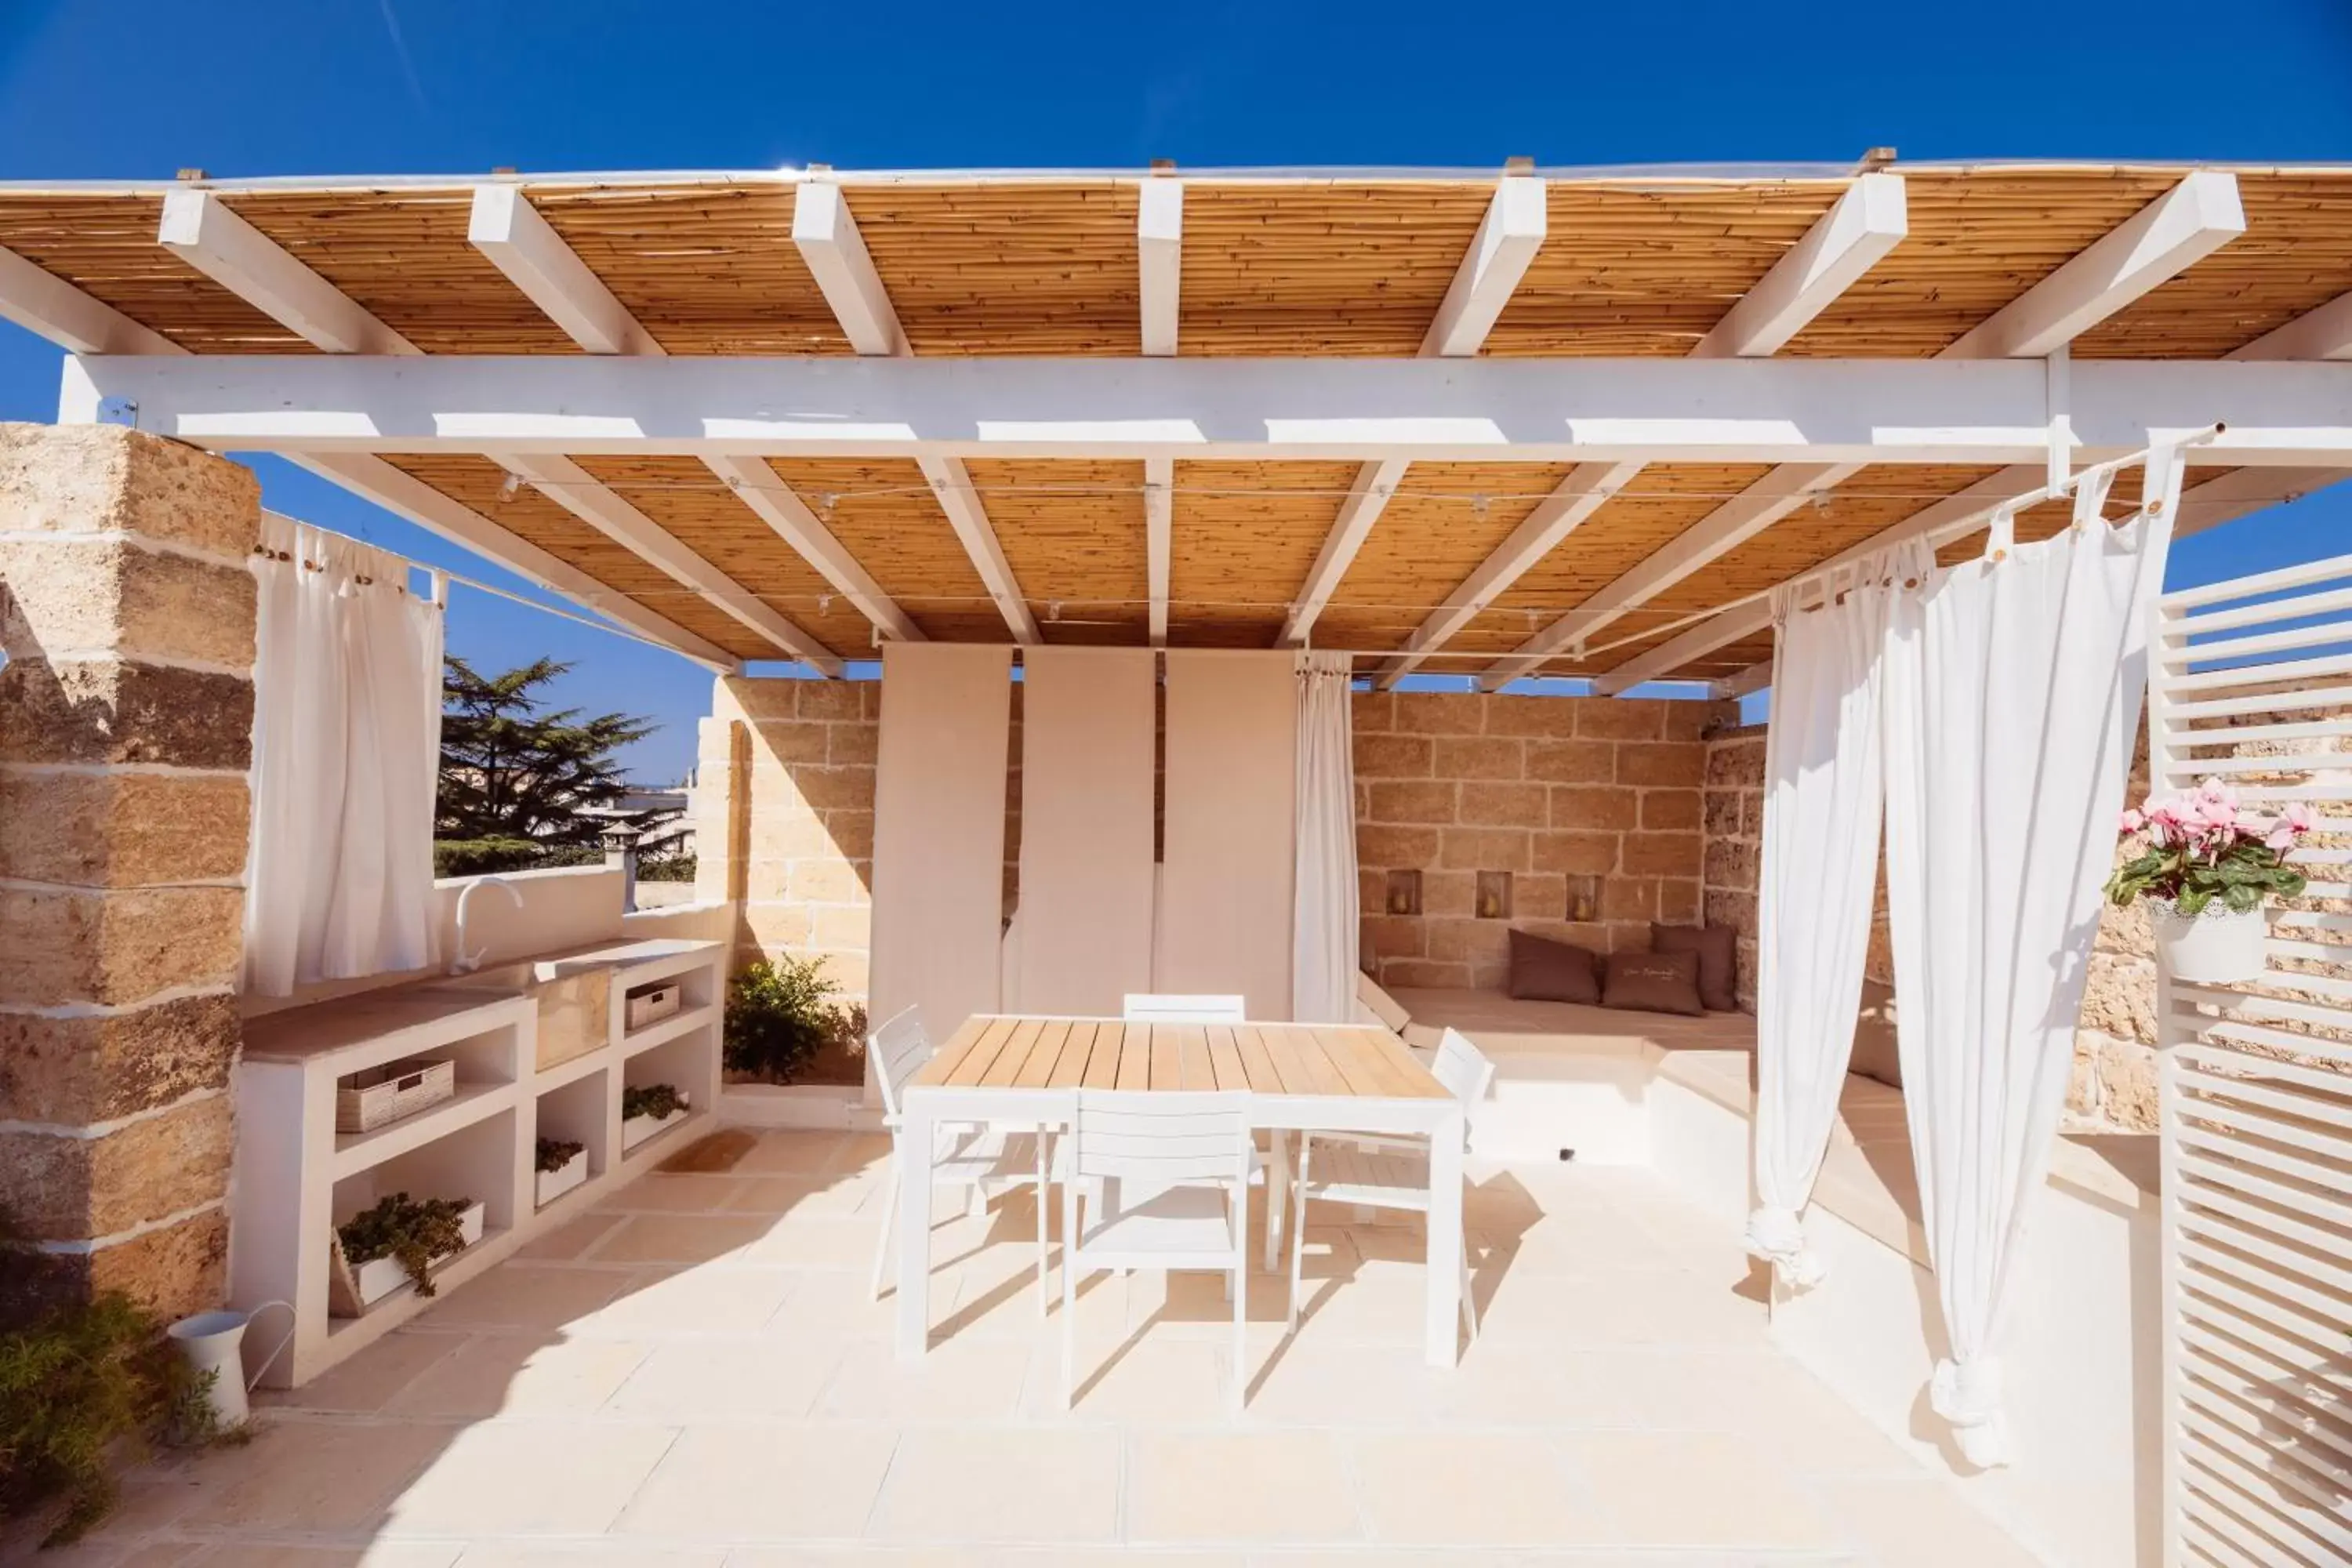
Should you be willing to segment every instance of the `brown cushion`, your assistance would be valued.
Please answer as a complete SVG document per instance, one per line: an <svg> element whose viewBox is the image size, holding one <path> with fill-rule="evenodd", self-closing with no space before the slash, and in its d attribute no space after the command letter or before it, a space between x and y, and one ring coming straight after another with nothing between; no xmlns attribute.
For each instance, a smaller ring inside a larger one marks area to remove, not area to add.
<svg viewBox="0 0 2352 1568"><path fill-rule="evenodd" d="M1512 998L1594 1005L1601 1001L1601 992L1597 975L1598 956L1588 950L1513 929L1509 933L1509 971L1506 988Z"/></svg>
<svg viewBox="0 0 2352 1568"><path fill-rule="evenodd" d="M1897 1089L1903 1087L1892 988L1881 984L1865 981L1849 1067L1849 1071Z"/></svg>
<svg viewBox="0 0 2352 1568"><path fill-rule="evenodd" d="M1653 923L1652 948L1655 953L1694 952L1698 958L1697 987L1703 1005L1708 1011L1737 1012L1736 971L1737 930L1727 926L1690 927Z"/></svg>
<svg viewBox="0 0 2352 1568"><path fill-rule="evenodd" d="M1695 952L1624 952L1610 954L1605 961L1601 1004L1603 1007L1694 1016L1702 1015L1705 1010L1697 989L1698 958Z"/></svg>

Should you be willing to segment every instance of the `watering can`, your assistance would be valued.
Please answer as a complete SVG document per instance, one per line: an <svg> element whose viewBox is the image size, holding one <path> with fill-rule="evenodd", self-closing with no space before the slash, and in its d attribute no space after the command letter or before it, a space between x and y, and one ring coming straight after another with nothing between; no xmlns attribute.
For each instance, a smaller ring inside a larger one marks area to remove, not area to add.
<svg viewBox="0 0 2352 1568"><path fill-rule="evenodd" d="M248 1390L289 1345L294 1336L294 1307L287 1300L270 1300L247 1311L226 1310L197 1313L172 1323L166 1331L195 1374L214 1373L207 1389L207 1401L215 1422L222 1430L240 1426L249 1418ZM285 1335L261 1362L250 1378L245 1374L241 1355L241 1342L253 1319L273 1308L286 1309L289 1321Z"/></svg>

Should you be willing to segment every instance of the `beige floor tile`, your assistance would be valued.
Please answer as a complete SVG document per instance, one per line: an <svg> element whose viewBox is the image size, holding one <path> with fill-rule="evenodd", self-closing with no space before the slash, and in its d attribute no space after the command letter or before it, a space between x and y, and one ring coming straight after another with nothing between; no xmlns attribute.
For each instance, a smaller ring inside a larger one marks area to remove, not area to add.
<svg viewBox="0 0 2352 1568"><path fill-rule="evenodd" d="M1076 1403L1066 1408L1062 1383L1061 1343L1058 1329L1039 1340L1025 1404L1032 1415L1048 1419L1068 1413L1087 1421L1178 1423L1223 1421L1230 1409L1229 1352L1213 1342L1196 1340L1108 1342L1081 1335L1075 1360Z"/></svg>
<svg viewBox="0 0 2352 1568"><path fill-rule="evenodd" d="M673 1213L719 1213L732 1206L730 1201L745 1184L732 1175L707 1173L669 1174L655 1172L615 1191L598 1204L599 1213L661 1212Z"/></svg>
<svg viewBox="0 0 2352 1568"><path fill-rule="evenodd" d="M887 1427L702 1427L686 1432L640 1491L616 1526L619 1532L659 1538L780 1542L855 1539L863 1532L891 1458L896 1436Z"/></svg>
<svg viewBox="0 0 2352 1568"><path fill-rule="evenodd" d="M203 1497L177 1521L184 1526L267 1531L345 1531L359 1530L375 1520L408 1481L436 1458L450 1436L446 1429L395 1424L351 1425L309 1421L267 1421L256 1437L245 1447L206 1456L199 1466Z"/></svg>
<svg viewBox="0 0 2352 1568"><path fill-rule="evenodd" d="M631 1276L611 1301L576 1327L586 1333L624 1336L757 1332L777 1315L794 1282L790 1275L763 1268L679 1268L646 1270Z"/></svg>
<svg viewBox="0 0 2352 1568"><path fill-rule="evenodd" d="M1570 1436L1562 1442L1601 1504L1608 1540L1631 1544L1756 1550L1823 1548L1838 1544L1827 1519L1776 1457L1777 1445L1723 1433L1615 1433Z"/></svg>
<svg viewBox="0 0 2352 1568"><path fill-rule="evenodd" d="M258 1408L282 1407L320 1411L362 1413L378 1411L394 1396L436 1363L457 1352L467 1341L462 1334L397 1331L388 1334L299 1389L256 1391L252 1403ZM503 1271L495 1270L478 1284L489 1284Z"/></svg>
<svg viewBox="0 0 2352 1568"><path fill-rule="evenodd" d="M683 1423L717 1418L743 1417L779 1421L797 1419L808 1412L843 1356L841 1342L767 1337L756 1340L712 1339L681 1341L656 1348L607 1402L615 1414Z"/></svg>
<svg viewBox="0 0 2352 1568"><path fill-rule="evenodd" d="M517 1335L479 1336L417 1377L385 1406L388 1413L433 1417L580 1415L600 1408L645 1359L648 1347L625 1341L593 1338L540 1342Z"/></svg>
<svg viewBox="0 0 2352 1568"><path fill-rule="evenodd" d="M1891 1568L2037 1568L2040 1561L1955 1493L1950 1485L1931 1476L1915 1475L1909 1478L1825 1480L1811 1482L1809 1490L1822 1501L1839 1534Z"/></svg>
<svg viewBox="0 0 2352 1568"><path fill-rule="evenodd" d="M600 1263L701 1264L747 1251L767 1234L767 1223L756 1216L653 1214L629 1215L621 1228L598 1247L593 1257Z"/></svg>
<svg viewBox="0 0 2352 1568"><path fill-rule="evenodd" d="M449 1446L392 1507L390 1533L446 1536L601 1533L608 1530L677 1436L675 1429L662 1426L554 1421L499 1421L442 1433Z"/></svg>
<svg viewBox="0 0 2352 1568"><path fill-rule="evenodd" d="M787 1215L835 1217L866 1216L878 1227L884 1186L879 1181L861 1176L752 1176L740 1181L724 1206L730 1210L776 1216Z"/></svg>
<svg viewBox="0 0 2352 1568"><path fill-rule="evenodd" d="M1127 1478L1127 1540L1139 1542L1201 1543L1211 1542L1331 1542L1358 1541L1363 1534L1338 1440L1326 1432L1139 1433L1129 1439Z"/></svg>
<svg viewBox="0 0 2352 1568"><path fill-rule="evenodd" d="M994 1554L950 1547L860 1545L845 1546L774 1547L763 1546L738 1546L727 1556L726 1568L994 1568Z"/></svg>
<svg viewBox="0 0 2352 1568"><path fill-rule="evenodd" d="M503 1542L468 1546L459 1559L456 1568L727 1568L729 1559L725 1548L648 1550L633 1542L550 1545L521 1545Z"/></svg>
<svg viewBox="0 0 2352 1568"><path fill-rule="evenodd" d="M901 1363L889 1340L877 1337L860 1340L845 1351L815 1405L815 1417L895 1421L1007 1420L1019 1413L1033 1356L1032 1346L1022 1342L969 1338L950 1340L933 1348L919 1363Z"/></svg>
<svg viewBox="0 0 2352 1568"><path fill-rule="evenodd" d="M739 1175L815 1174L858 1168L861 1162L852 1157L852 1134L820 1132L767 1132L734 1164L732 1173Z"/></svg>
<svg viewBox="0 0 2352 1568"><path fill-rule="evenodd" d="M1501 1339L1588 1346L1630 1345L1768 1346L1767 1321L1763 1304L1733 1293L1735 1280L1674 1270L1631 1270L1582 1283L1507 1275L1482 1319L1482 1331Z"/></svg>
<svg viewBox="0 0 2352 1568"><path fill-rule="evenodd" d="M453 1545L379 1542L361 1546L328 1546L236 1543L217 1545L190 1561L205 1568L449 1568L457 1561L460 1548Z"/></svg>
<svg viewBox="0 0 2352 1568"><path fill-rule="evenodd" d="M1771 1443L1783 1463L1797 1475L1917 1477L1918 1463L1848 1402L1798 1363L1775 1350L1662 1352L1636 1367L1654 1396L1687 1413L1677 1425L1730 1431Z"/></svg>
<svg viewBox="0 0 2352 1568"><path fill-rule="evenodd" d="M817 1333L845 1337L887 1334L894 1326L892 1297L887 1292L877 1300L872 1292L869 1276L865 1271L838 1269L811 1269L800 1271L777 1271L772 1276L786 1282L783 1300L764 1330L767 1333L797 1336Z"/></svg>
<svg viewBox="0 0 2352 1568"><path fill-rule="evenodd" d="M617 1215L590 1213L519 1247L512 1257L524 1261L572 1262L588 1256L598 1243L618 1228L623 1222Z"/></svg>
<svg viewBox="0 0 2352 1568"><path fill-rule="evenodd" d="M586 1320L606 1304L625 1284L627 1276L619 1270L506 1265L494 1269L462 1289L446 1291L417 1321L432 1330L487 1329L551 1332Z"/></svg>
<svg viewBox="0 0 2352 1568"><path fill-rule="evenodd" d="M956 1542L966 1546L996 1542L1111 1542L1118 1534L1118 1447L1097 1431L977 1426L904 1431L869 1532L877 1539Z"/></svg>
<svg viewBox="0 0 2352 1568"><path fill-rule="evenodd" d="M742 1215L741 1222L754 1226L757 1233L743 1253L746 1259L761 1264L804 1268L870 1268L877 1235L874 1224L854 1216L833 1217L793 1214L777 1218ZM727 1223L738 1223L737 1216L730 1215Z"/></svg>
<svg viewBox="0 0 2352 1568"><path fill-rule="evenodd" d="M1450 1381L1454 1375L1423 1366L1416 1346L1349 1344L1302 1336L1295 1343L1278 1344L1253 1362L1254 1386L1246 1412L1248 1421L1287 1425L1360 1425L1376 1426L1411 1426L1425 1419L1433 1384Z"/></svg>
<svg viewBox="0 0 2352 1568"><path fill-rule="evenodd" d="M1581 1544L1603 1539L1593 1500L1549 1443L1529 1436L1448 1432L1355 1436L1350 1444L1358 1492L1374 1539L1386 1542L1499 1547Z"/></svg>

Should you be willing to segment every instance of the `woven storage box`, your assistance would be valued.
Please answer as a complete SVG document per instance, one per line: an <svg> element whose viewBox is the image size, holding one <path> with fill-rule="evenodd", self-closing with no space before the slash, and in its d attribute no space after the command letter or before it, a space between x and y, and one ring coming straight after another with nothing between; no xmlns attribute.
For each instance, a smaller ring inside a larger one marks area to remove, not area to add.
<svg viewBox="0 0 2352 1568"><path fill-rule="evenodd" d="M336 1131L342 1135L373 1131L452 1097L455 1090L455 1062L411 1058L369 1068L338 1081Z"/></svg>
<svg viewBox="0 0 2352 1568"><path fill-rule="evenodd" d="M633 1031L673 1016L679 1010L682 994L682 984L674 980L657 985L629 992L625 998L625 1028Z"/></svg>

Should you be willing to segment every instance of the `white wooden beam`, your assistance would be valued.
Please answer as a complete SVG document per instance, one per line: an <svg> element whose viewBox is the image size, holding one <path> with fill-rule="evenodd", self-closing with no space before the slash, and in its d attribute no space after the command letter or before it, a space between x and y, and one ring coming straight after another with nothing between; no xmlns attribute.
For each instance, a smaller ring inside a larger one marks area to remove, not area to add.
<svg viewBox="0 0 2352 1568"><path fill-rule="evenodd" d="M742 664L736 657L536 546L383 459L358 453L292 455L289 459L320 477L629 630L719 673L735 673Z"/></svg>
<svg viewBox="0 0 2352 1568"><path fill-rule="evenodd" d="M184 188L165 194L157 241L189 264L316 347L336 354L412 355L419 353L413 344L227 207L215 192Z"/></svg>
<svg viewBox="0 0 2352 1568"><path fill-rule="evenodd" d="M840 187L830 181L805 181L796 186L793 237L795 245L856 352L861 355L893 356L908 353L907 340Z"/></svg>
<svg viewBox="0 0 2352 1568"><path fill-rule="evenodd" d="M2040 362L1793 359L1379 360L1190 358L897 359L558 356L374 358L278 354L249 356L91 356L67 363L67 404L119 396L138 404L141 427L208 447L226 449L800 455L803 456L1331 460L2042 463L2049 447L2045 367ZM2188 434L2226 418L2227 432L2193 450L2195 466L2352 467L2352 363L2081 360L2071 367L2071 416L2078 464L2129 454L2168 430Z"/></svg>
<svg viewBox="0 0 2352 1568"><path fill-rule="evenodd" d="M1543 241L1549 222L1545 182L1530 175L1502 176L1472 242L1461 261L1419 349L1420 359L1475 357ZM1312 566L1294 599L1280 640L1281 646L1302 646L1405 473L1410 458L1367 461L1359 470Z"/></svg>
<svg viewBox="0 0 2352 1568"><path fill-rule="evenodd" d="M590 353L659 355L666 352L524 196L519 185L494 183L475 188L469 221L468 240L579 346Z"/></svg>
<svg viewBox="0 0 2352 1568"><path fill-rule="evenodd" d="M2291 321L2232 352L2227 357L2231 360L2352 360L2352 292L2348 292Z"/></svg>
<svg viewBox="0 0 2352 1568"><path fill-rule="evenodd" d="M761 458L715 454L705 458L706 466L886 636L906 642L928 640L920 628L876 582L802 499Z"/></svg>
<svg viewBox="0 0 2352 1568"><path fill-rule="evenodd" d="M1394 458L1366 463L1360 468L1287 614L1277 646L1298 647L1307 643L1311 630L1409 467L1408 459Z"/></svg>
<svg viewBox="0 0 2352 1568"><path fill-rule="evenodd" d="M1444 605L1431 614L1409 639L1404 652L1384 664L1379 684L1389 689L1481 612L1641 472L1640 463L1579 464L1529 514L1507 540L1449 595Z"/></svg>
<svg viewBox="0 0 2352 1568"><path fill-rule="evenodd" d="M1772 683L1773 661L1767 658L1728 678L1711 683L1711 692L1718 700L1738 700L1767 688Z"/></svg>
<svg viewBox="0 0 2352 1568"><path fill-rule="evenodd" d="M841 661L822 642L760 599L565 456L547 454L492 454L501 466L533 485L551 500L699 595L705 601L772 643L786 655L835 678L842 673Z"/></svg>
<svg viewBox="0 0 2352 1568"><path fill-rule="evenodd" d="M0 316L76 353L179 355L184 352L179 345L5 247L0 247Z"/></svg>
<svg viewBox="0 0 2352 1568"><path fill-rule="evenodd" d="M1459 265L1419 351L1423 357L1465 357L1476 354L1547 236L1548 219L1546 184L1540 177L1507 174L1500 179L1469 249Z"/></svg>
<svg viewBox="0 0 2352 1568"><path fill-rule="evenodd" d="M2221 170L2200 170L2048 275L2028 291L1942 351L1942 358L2041 358L2139 299L2245 231L2245 220L2234 175Z"/></svg>
<svg viewBox="0 0 2352 1568"><path fill-rule="evenodd" d="M1776 353L1901 241L1908 232L1905 184L1900 175L1872 172L1857 177L1836 203L1692 349L1693 357L1763 357Z"/></svg>
<svg viewBox="0 0 2352 1568"><path fill-rule="evenodd" d="M1790 464L1775 468L1649 557L1540 631L1480 676L1480 688L1491 691L1585 640L1671 586L1684 580L1858 471L1858 466Z"/></svg>
<svg viewBox="0 0 2352 1568"><path fill-rule="evenodd" d="M1181 287L1183 184L1174 178L1157 177L1145 180L1140 186L1138 227L1141 353L1151 357L1173 356L1178 351Z"/></svg>
<svg viewBox="0 0 2352 1568"><path fill-rule="evenodd" d="M1030 647L1043 642L1038 625L1012 571L961 458L924 458L919 464L940 507L1018 643Z"/></svg>
<svg viewBox="0 0 2352 1568"><path fill-rule="evenodd" d="M1147 540L1147 568L1150 644L1157 648L1167 646L1171 573L1171 569L1173 458L1146 458L1144 496Z"/></svg>

